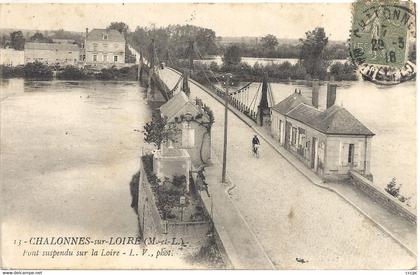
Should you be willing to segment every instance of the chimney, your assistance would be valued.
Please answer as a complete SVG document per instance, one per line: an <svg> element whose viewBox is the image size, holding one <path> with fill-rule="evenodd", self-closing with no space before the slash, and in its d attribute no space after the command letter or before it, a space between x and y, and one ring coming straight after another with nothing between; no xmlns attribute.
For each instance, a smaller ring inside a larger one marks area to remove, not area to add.
<svg viewBox="0 0 420 275"><path fill-rule="evenodd" d="M89 30L87 27L85 31L86 32L85 35L86 39L87 38Z"/></svg>
<svg viewBox="0 0 420 275"><path fill-rule="evenodd" d="M327 109L334 105L335 103L336 97L336 93L337 85L335 84L328 83L327 86L327 103L326 107Z"/></svg>
<svg viewBox="0 0 420 275"><path fill-rule="evenodd" d="M318 108L319 104L319 81L317 80L313 80L312 87L312 105L316 108Z"/></svg>

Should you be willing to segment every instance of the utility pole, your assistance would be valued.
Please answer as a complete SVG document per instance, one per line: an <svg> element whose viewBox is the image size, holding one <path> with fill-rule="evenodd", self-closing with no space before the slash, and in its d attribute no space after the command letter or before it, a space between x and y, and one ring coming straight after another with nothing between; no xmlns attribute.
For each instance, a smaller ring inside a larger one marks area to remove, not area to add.
<svg viewBox="0 0 420 275"><path fill-rule="evenodd" d="M223 86L225 86L225 105L224 126L224 137L223 158L222 179L222 183L226 183L226 166L227 146L227 137L228 117L228 112L229 92L229 88L228 88L231 83L232 78L232 74L228 73L228 74L222 76L223 82Z"/></svg>

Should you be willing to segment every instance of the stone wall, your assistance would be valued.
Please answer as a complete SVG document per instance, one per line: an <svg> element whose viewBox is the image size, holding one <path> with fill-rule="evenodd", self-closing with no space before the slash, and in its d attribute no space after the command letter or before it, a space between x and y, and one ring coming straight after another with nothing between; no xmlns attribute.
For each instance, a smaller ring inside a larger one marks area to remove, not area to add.
<svg viewBox="0 0 420 275"><path fill-rule="evenodd" d="M192 254L198 251L207 241L211 223L209 220L205 221L191 222L180 222L166 221L162 219L158 211L155 201L155 197L148 181L143 166L140 170L139 185L138 212L138 217L141 237L144 239L156 237L156 239L166 239L170 240L176 237L178 241L181 237L186 242L188 242L188 246L182 254Z"/></svg>
<svg viewBox="0 0 420 275"><path fill-rule="evenodd" d="M402 203L397 199L389 194L384 190L377 187L369 180L364 177L360 174L354 171L350 171L351 183L370 197L377 202L386 207L391 211L405 218L416 225L416 215L415 211Z"/></svg>

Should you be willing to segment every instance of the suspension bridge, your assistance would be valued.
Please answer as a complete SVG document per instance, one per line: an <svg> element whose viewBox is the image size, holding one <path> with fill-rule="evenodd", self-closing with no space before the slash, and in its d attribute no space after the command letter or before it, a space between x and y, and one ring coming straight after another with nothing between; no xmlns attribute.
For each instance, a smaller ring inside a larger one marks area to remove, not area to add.
<svg viewBox="0 0 420 275"><path fill-rule="evenodd" d="M139 56L138 60L139 68L139 79L142 78L143 71L148 71L148 85L147 96L149 100L156 100L156 96L155 91L158 90L161 94L164 100L167 101L175 94L182 91L189 95L189 86L188 78L194 73L202 73L207 83L200 83L205 85L215 94L221 98L228 96L228 103L251 119L256 123L262 126L269 123L270 108L275 104L271 85L268 81L268 77L266 73L259 84L251 82L244 84L240 87L223 87L220 79L220 75L218 75L210 69L196 68L194 64L194 57L202 59L202 55L193 40L189 41L186 51L188 58L188 68L179 68L173 60L169 50L166 52L165 64L180 73L180 77L172 87L168 87L161 79L158 72L164 67L163 62L160 61L157 53L154 40L153 39L147 50L147 58L143 58L142 53L134 50L135 54Z"/></svg>

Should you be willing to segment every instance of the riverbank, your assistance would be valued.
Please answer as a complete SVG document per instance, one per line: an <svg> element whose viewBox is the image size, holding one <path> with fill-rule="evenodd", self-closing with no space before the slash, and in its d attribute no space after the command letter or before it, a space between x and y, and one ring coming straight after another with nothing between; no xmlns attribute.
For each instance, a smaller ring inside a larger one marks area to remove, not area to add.
<svg viewBox="0 0 420 275"><path fill-rule="evenodd" d="M0 65L0 76L5 79L12 78L21 78L39 80L50 80L55 78L61 80L118 80L133 81L137 80L138 74L138 66L133 64L127 64L127 67L118 68L114 66L109 68L104 68L100 70L89 68L83 68L70 65L63 67L49 66L39 62L35 62L33 63L28 63L24 65L16 66L12 66Z"/></svg>
<svg viewBox="0 0 420 275"><path fill-rule="evenodd" d="M280 64L273 63L264 65L258 62L257 62L252 66L246 62L242 62L236 65L219 65L215 62L207 63L195 62L193 71L191 77L202 84L207 83L213 83L218 82L219 77L223 74L228 73L232 73L234 83L243 82L260 82L266 73L269 82L273 83L288 82L294 80L298 81L309 80L306 70L300 62L293 64L287 61ZM349 62L342 63L340 62L333 62L328 68L329 72L327 74L327 68L319 80L328 80L333 79L336 81L355 81L358 79L354 65ZM179 71L189 70L189 66L187 62L183 61L179 61L174 67Z"/></svg>

